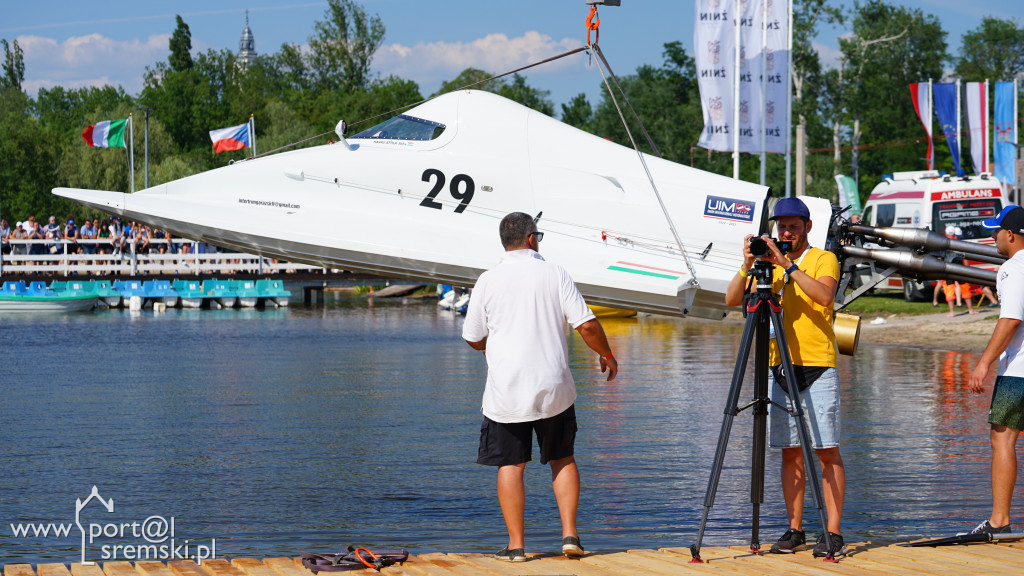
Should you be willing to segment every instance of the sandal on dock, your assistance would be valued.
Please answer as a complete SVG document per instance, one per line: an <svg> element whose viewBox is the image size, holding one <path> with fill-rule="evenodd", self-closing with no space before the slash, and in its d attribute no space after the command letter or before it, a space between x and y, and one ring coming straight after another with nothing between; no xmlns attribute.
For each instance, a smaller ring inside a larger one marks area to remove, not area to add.
<svg viewBox="0 0 1024 576"><path fill-rule="evenodd" d="M357 547L349 546L346 553L338 554L320 554L304 552L300 553L303 566L316 574L320 571L336 571L359 570L367 568L372 568L379 571L383 567L392 565L396 563L403 563L408 559L409 553L404 549L371 550L364 547Z"/></svg>

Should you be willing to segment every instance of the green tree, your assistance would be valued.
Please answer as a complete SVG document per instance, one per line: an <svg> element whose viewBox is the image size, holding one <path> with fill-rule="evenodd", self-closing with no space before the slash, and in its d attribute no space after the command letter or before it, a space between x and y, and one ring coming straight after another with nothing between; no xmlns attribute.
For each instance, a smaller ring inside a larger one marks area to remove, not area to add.
<svg viewBox="0 0 1024 576"><path fill-rule="evenodd" d="M63 214L66 202L48 193L56 184L53 167L59 152L31 112L31 101L24 92L11 86L0 86L0 180L0 211L10 223L26 218L31 214Z"/></svg>
<svg viewBox="0 0 1024 576"><path fill-rule="evenodd" d="M500 79L487 80L494 75L481 69L469 67L465 69L457 76L451 80L443 82L438 89L432 96L433 97L467 87L478 90L482 90L497 93L505 83Z"/></svg>
<svg viewBox="0 0 1024 576"><path fill-rule="evenodd" d="M554 115L554 106L549 98L550 92L534 88L528 85L525 78L518 74L513 74L511 81L502 78L490 79L493 75L488 72L474 68L466 68L456 78L442 83L439 89L433 96L443 94L467 87L477 90L492 92L550 116Z"/></svg>
<svg viewBox="0 0 1024 576"><path fill-rule="evenodd" d="M171 69L176 72L181 72L189 69L193 67L193 62L191 54L192 45L191 40L191 35L189 27L183 20L180 15L176 15L176 27L170 39L169 44L170 51L169 62Z"/></svg>
<svg viewBox="0 0 1024 576"><path fill-rule="evenodd" d="M573 98L568 104L561 104L562 113L561 118L562 122L581 129L589 131L594 115L592 108L584 93L580 93Z"/></svg>
<svg viewBox="0 0 1024 576"><path fill-rule="evenodd" d="M0 39L0 43L3 47L4 53L3 74L0 78L0 87L6 87L21 90L24 79L25 68L23 51L16 39L10 44L4 39Z"/></svg>
<svg viewBox="0 0 1024 576"><path fill-rule="evenodd" d="M1007 20L986 16L979 27L968 32L963 35L955 69L956 74L965 81L982 81L988 79L995 81L1010 80L1024 72L1024 28L1020 27L1015 20Z"/></svg>
<svg viewBox="0 0 1024 576"><path fill-rule="evenodd" d="M920 10L889 4L881 0L871 0L862 4L856 4L851 35L840 38L845 70L841 85L844 112L852 123L851 144L853 148L852 171L862 189L869 190L880 181L883 174L898 170L909 170L923 167L923 155L917 146L897 146L901 140L919 137L921 129L908 94L908 84L932 78L941 78L947 56L946 33L935 16L925 14ZM859 151L862 144L872 148Z"/></svg>
<svg viewBox="0 0 1024 576"><path fill-rule="evenodd" d="M372 57L382 43L385 35L385 27L378 16L369 16L365 9L351 0L329 0L325 20L316 22L314 35L309 38L310 52L308 59L308 67L321 87L328 90L344 87L350 90L363 88L367 85Z"/></svg>
<svg viewBox="0 0 1024 576"><path fill-rule="evenodd" d="M664 61L660 69L647 65L640 66L634 74L618 78L629 102L664 157L675 162L689 163L691 150L703 129L703 119L697 86L695 63L678 41L665 44L663 52ZM632 146L614 103L607 93L603 92L601 101L597 106L593 123L594 133L626 146ZM616 98L626 118L634 138L643 151L653 153L621 96L616 93Z"/></svg>

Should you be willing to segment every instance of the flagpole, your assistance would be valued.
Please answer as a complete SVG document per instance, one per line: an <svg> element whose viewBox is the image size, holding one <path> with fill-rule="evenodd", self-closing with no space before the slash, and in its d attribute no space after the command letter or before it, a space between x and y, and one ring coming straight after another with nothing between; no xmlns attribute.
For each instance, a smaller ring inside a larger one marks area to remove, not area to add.
<svg viewBox="0 0 1024 576"><path fill-rule="evenodd" d="M130 138L129 150L129 154L130 186L131 193L135 192L134 183L134 142L133 119L133 115L130 113L128 121L129 134Z"/></svg>
<svg viewBox="0 0 1024 576"><path fill-rule="evenodd" d="M254 119L254 115L251 113L249 121L250 139L251 145L252 157L255 158L256 154L256 139Z"/></svg>
<svg viewBox="0 0 1024 576"><path fill-rule="evenodd" d="M961 143L961 101L960 103L961 95L961 84L960 79L956 79L956 119L957 123L956 130L956 135L957 157L961 159L961 171L967 172L962 168L963 164ZM957 176L961 176L959 173Z"/></svg>
<svg viewBox="0 0 1024 576"><path fill-rule="evenodd" d="M792 176L792 139L793 127L792 116L793 92L793 0L788 1L788 41L787 64L788 77L787 86L787 107L786 111L787 121L785 164L785 196L788 197L792 196L792 188L791 184Z"/></svg>
<svg viewBox="0 0 1024 576"><path fill-rule="evenodd" d="M983 133L984 149L983 172L992 172L992 168L990 162L990 147L989 96L989 81L987 77L983 84L984 99L982 124L983 122Z"/></svg>
<svg viewBox="0 0 1024 576"><path fill-rule="evenodd" d="M1014 169L1015 181L1012 186L1017 185L1020 181L1022 176L1020 163L1017 161L1020 157L1020 149L1017 145L1019 140L1018 135L1018 82L1016 78L1013 81L1014 83L1012 136L1015 147L1015 158ZM1017 186L1015 197L1016 203L1020 205L1020 199L1021 191L1019 186Z"/></svg>
<svg viewBox="0 0 1024 576"><path fill-rule="evenodd" d="M766 82L767 78L766 71L767 29L766 23L767 13L767 4L768 0L762 0L761 20L762 32L761 63L761 79L760 86L761 100L760 129L761 133L760 142L760 178L759 182L763 187L766 183L766 128L765 121L767 110L767 103Z"/></svg>
<svg viewBox="0 0 1024 576"><path fill-rule="evenodd" d="M737 0L734 7L735 21L734 72L733 130L733 179L739 179L740 163L739 141L740 107L740 72L741 60L740 56L741 46L741 22L740 5Z"/></svg>
<svg viewBox="0 0 1024 576"><path fill-rule="evenodd" d="M929 117L927 120L928 127L927 132L929 140L928 145L929 154L928 163L928 168L930 171L935 169L935 155L932 136L932 131L933 121L932 116L934 107L933 100L933 80L929 77L928 88L928 105Z"/></svg>

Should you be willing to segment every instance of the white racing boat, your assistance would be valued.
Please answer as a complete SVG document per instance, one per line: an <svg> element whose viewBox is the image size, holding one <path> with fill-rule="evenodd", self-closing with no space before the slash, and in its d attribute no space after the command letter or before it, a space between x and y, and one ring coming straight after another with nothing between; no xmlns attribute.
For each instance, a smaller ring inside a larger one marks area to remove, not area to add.
<svg viewBox="0 0 1024 576"><path fill-rule="evenodd" d="M720 318L727 312L723 294L741 262L741 243L745 235L757 233L766 217L768 189L645 155L582 131L487 91L459 91L439 97L346 139L338 125L340 142L253 159L133 193L57 188L54 193L106 212L169 230L174 234L267 257L353 271L472 287L480 273L496 264L502 252L497 225L505 214L519 210L539 217L538 228L545 233L540 252L567 269L590 304L663 314ZM814 244L822 246L831 207L824 201L810 202L820 237Z"/></svg>

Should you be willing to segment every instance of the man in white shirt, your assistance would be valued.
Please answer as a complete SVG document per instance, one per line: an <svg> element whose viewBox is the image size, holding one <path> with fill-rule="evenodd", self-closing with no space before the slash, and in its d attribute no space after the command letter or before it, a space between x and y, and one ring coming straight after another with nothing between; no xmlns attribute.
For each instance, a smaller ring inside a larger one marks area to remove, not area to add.
<svg viewBox="0 0 1024 576"><path fill-rule="evenodd" d="M989 342L978 364L971 374L969 384L972 392L981 393L991 365L995 360L1000 359L998 374L994 386L988 421L991 425L990 439L993 450L991 472L993 506L990 517L974 529L970 534L999 534L1012 532L1010 521L1010 509L1017 472L1015 444L1024 426L1024 328L1024 237L1024 208L1012 205L1005 207L996 218L981 222L985 228L996 229L993 236L999 253L1009 258L999 268L997 278L997 291L1001 305L1000 316Z"/></svg>
<svg viewBox="0 0 1024 576"><path fill-rule="evenodd" d="M586 344L600 356L601 371L608 371L608 380L614 379L618 366L603 330L566 271L558 265L546 262L538 252L542 234L531 216L517 211L504 217L498 229L505 252L498 265L480 276L472 293L462 335L472 347L485 353L488 375L482 405L484 417L477 463L498 466L497 493L509 536L508 545L494 557L513 562L525 561L524 526L525 490L523 480L525 465L532 457L532 435L536 433L540 447L540 462L551 466L553 489L560 513L563 534L562 553L574 558L585 554L575 525L581 483L574 457L576 388L569 369L566 322L579 332Z"/></svg>

